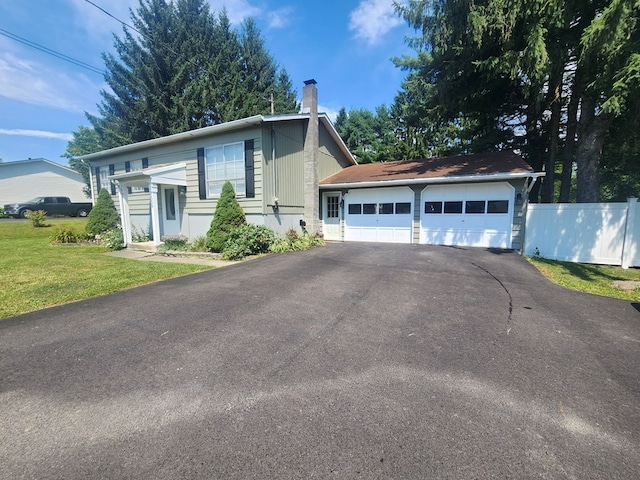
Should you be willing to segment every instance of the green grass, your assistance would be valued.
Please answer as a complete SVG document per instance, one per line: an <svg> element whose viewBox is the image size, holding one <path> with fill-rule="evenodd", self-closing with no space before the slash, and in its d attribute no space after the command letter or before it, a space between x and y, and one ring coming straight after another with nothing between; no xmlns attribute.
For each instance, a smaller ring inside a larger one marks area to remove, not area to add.
<svg viewBox="0 0 640 480"><path fill-rule="evenodd" d="M640 269L622 269L622 267L564 262L534 257L527 259L544 275L555 283L567 288L583 292L632 301L640 301L640 288L627 290L614 286L614 282L621 281L633 281L640 282Z"/></svg>
<svg viewBox="0 0 640 480"><path fill-rule="evenodd" d="M87 219L48 219L46 228L34 228L30 222L0 222L0 319L60 304L123 290L127 288L209 269L208 266L157 262L147 262L111 257L103 254L107 251L103 246L77 245L53 246L48 239L57 228L62 227L83 231Z"/></svg>

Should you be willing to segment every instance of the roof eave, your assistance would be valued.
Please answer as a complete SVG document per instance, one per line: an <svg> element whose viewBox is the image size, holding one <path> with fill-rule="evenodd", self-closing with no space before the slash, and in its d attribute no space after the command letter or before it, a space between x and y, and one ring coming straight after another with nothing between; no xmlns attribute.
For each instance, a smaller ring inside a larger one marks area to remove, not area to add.
<svg viewBox="0 0 640 480"><path fill-rule="evenodd" d="M174 143L190 139L198 138L213 134L236 130L244 127L259 125L264 122L264 116L259 115L245 118L185 132L122 146L82 156L83 159L88 161L97 160L106 157L132 152L146 148L155 147Z"/></svg>
<svg viewBox="0 0 640 480"><path fill-rule="evenodd" d="M424 178L418 178L391 180L365 181L361 182L349 182L325 184L320 183L320 189L352 188L380 187L414 185L419 184L465 183L488 181L512 180L523 178L533 178L534 180L540 177L545 176L545 172L514 172L510 173L484 174L458 176L447 176Z"/></svg>

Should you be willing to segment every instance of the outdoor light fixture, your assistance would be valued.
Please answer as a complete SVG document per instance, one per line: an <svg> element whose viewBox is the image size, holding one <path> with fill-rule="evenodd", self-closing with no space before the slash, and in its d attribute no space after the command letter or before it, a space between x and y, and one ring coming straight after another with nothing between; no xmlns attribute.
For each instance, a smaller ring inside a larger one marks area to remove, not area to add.
<svg viewBox="0 0 640 480"><path fill-rule="evenodd" d="M186 197L187 189L187 187L185 186L179 186L179 195L182 197Z"/></svg>

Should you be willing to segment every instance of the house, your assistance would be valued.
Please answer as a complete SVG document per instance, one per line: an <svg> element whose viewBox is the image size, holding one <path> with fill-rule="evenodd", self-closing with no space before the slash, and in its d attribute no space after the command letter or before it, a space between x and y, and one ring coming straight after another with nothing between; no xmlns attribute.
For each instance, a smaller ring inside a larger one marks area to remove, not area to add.
<svg viewBox="0 0 640 480"><path fill-rule="evenodd" d="M95 195L103 187L109 190L121 215L125 243L130 243L135 232L148 232L157 245L163 236L181 234L192 239L207 233L223 183L230 180L249 222L265 225L279 232L304 226L310 231L320 231L319 180L357 163L325 113L318 113L317 90L314 79L304 83L302 113L281 115L258 115L182 133L119 147L85 156L93 171L92 188Z"/></svg>
<svg viewBox="0 0 640 480"><path fill-rule="evenodd" d="M319 185L322 196L324 237L331 240L434 244L456 246L470 246L521 250L523 246L524 224L528 194L536 179L544 174L534 172L521 157L512 152L493 153L360 165L346 168L322 180Z"/></svg>
<svg viewBox="0 0 640 480"><path fill-rule="evenodd" d="M521 249L523 244L523 226L529 190L541 173L534 173L521 157L510 152L358 165L326 115L318 112L316 81L309 80L303 90L302 114L255 116L87 155L93 174L92 188L95 194L102 187L108 188L120 210L125 241L131 242L134 232L148 232L158 245L163 236L181 234L193 239L207 233L223 183L230 180L249 222L265 225L281 233L291 228L322 232L326 240L441 244Z"/></svg>
<svg viewBox="0 0 640 480"><path fill-rule="evenodd" d="M39 196L68 196L72 202L86 202L87 198L83 191L85 184L82 176L74 170L43 158L39 158L8 162L0 162L0 205L23 202Z"/></svg>

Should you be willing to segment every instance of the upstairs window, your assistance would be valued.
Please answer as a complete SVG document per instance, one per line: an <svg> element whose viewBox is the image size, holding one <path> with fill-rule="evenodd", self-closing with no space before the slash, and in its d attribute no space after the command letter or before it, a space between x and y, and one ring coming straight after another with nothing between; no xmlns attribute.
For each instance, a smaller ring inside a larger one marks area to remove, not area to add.
<svg viewBox="0 0 640 480"><path fill-rule="evenodd" d="M207 197L218 197L221 192L223 184L227 181L231 182L237 196L246 196L245 168L245 160L244 155L245 149L244 142L238 142L229 144L207 148L205 150Z"/></svg>

